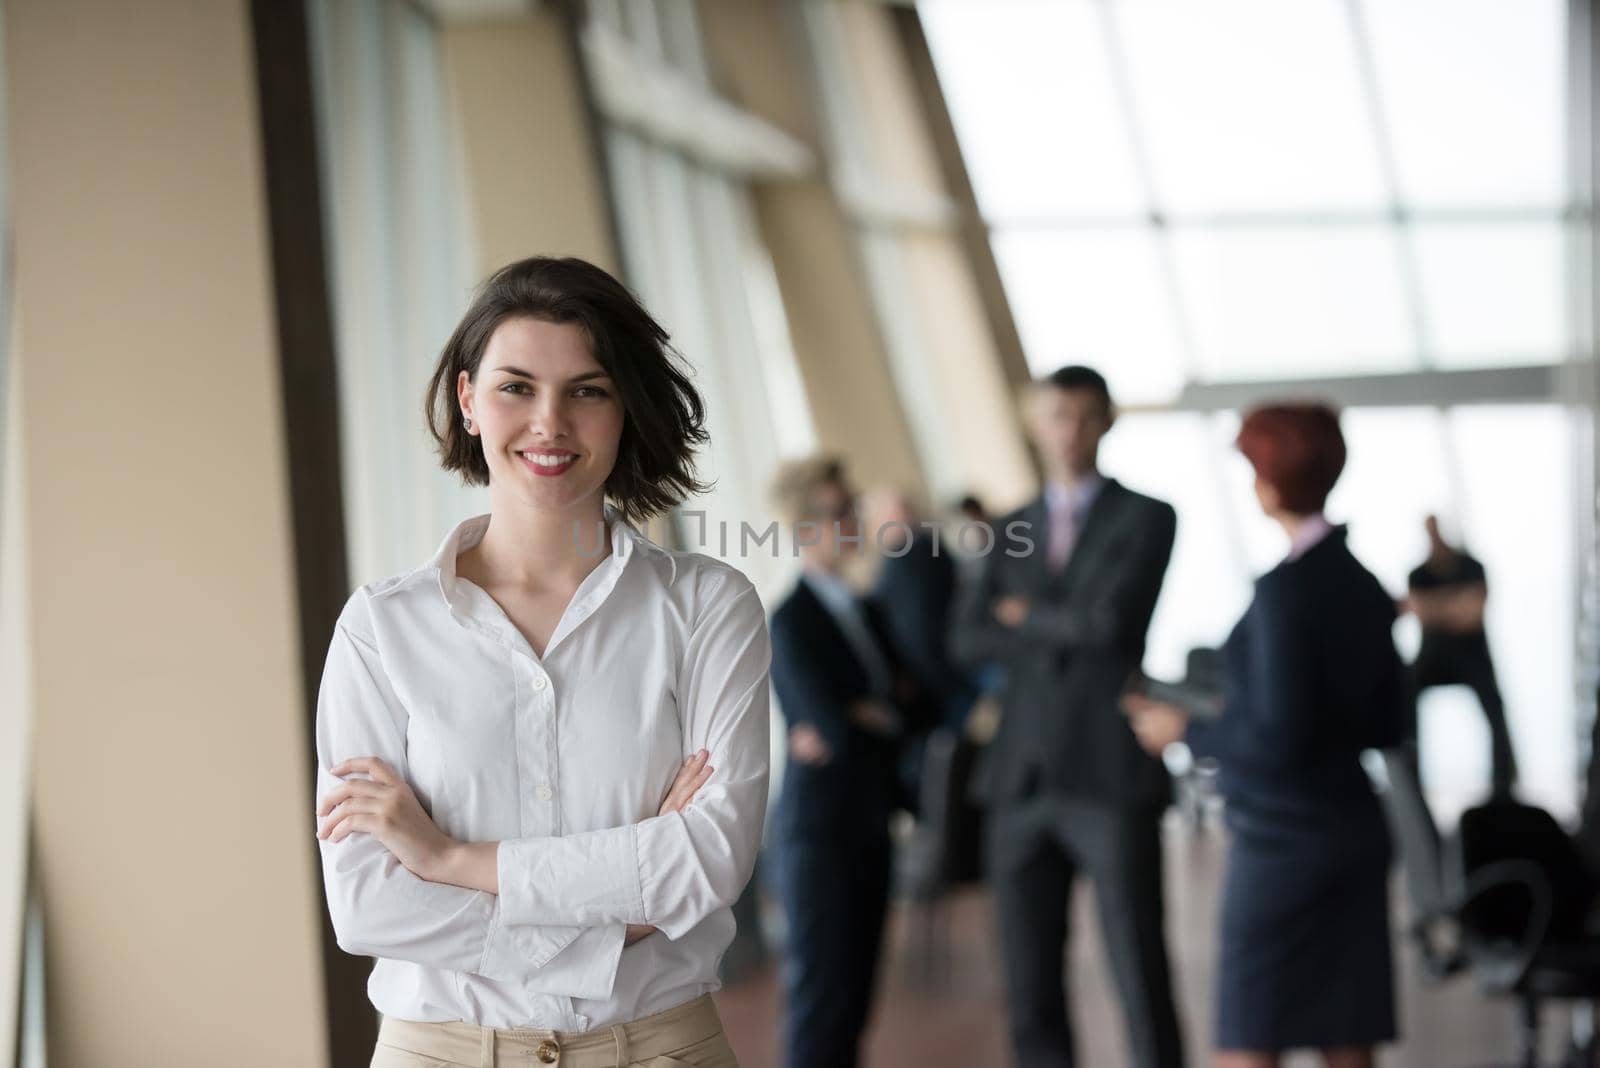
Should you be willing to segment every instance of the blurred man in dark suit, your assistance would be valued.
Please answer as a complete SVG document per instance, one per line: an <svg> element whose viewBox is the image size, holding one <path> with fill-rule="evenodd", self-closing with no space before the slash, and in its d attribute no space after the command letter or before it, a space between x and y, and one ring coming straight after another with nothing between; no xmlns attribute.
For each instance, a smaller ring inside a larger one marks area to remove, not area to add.
<svg viewBox="0 0 1600 1068"><path fill-rule="evenodd" d="M787 464L777 477L774 496L796 536L803 564L801 579L771 617L772 682L788 728L789 757L775 814L775 845L779 891L789 923L783 975L788 1002L786 1054L787 1068L852 1068L868 1018L888 896L890 864L889 818L901 795L895 772L902 739L932 717L875 606L853 594L840 574L847 554L858 552L861 542L854 497L838 460L818 458Z"/></svg>
<svg viewBox="0 0 1600 1068"><path fill-rule="evenodd" d="M1123 1004L1133 1059L1138 1068L1178 1068L1184 1063L1165 946L1160 819L1172 792L1164 766L1141 749L1119 708L1119 696L1142 662L1146 634L1173 546L1176 514L1169 505L1131 491L1097 471L1098 446L1115 417L1105 380L1092 369L1072 365L1036 384L1028 403L1028 430L1047 480L1043 496L995 524L1002 534L1028 523L1032 552L996 548L960 601L952 634L953 652L966 664L998 661L1005 669L1003 715L982 776L990 820L985 830L988 876L995 895L1014 1049L1022 1068L1063 1068L1076 1064L1064 993L1063 958L1071 883L1080 869L1095 883L1103 934Z"/></svg>
<svg viewBox="0 0 1600 1068"><path fill-rule="evenodd" d="M1424 522L1430 545L1428 558L1410 573L1405 606L1416 615L1422 627L1422 644L1409 672L1412 702L1409 734L1416 739L1416 699L1429 687L1458 684L1472 688L1486 717L1491 734L1492 790L1494 797L1508 796L1516 781L1516 766L1504 708L1491 657L1483 621L1487 592L1485 568L1476 558L1444 541L1436 517L1428 516Z"/></svg>

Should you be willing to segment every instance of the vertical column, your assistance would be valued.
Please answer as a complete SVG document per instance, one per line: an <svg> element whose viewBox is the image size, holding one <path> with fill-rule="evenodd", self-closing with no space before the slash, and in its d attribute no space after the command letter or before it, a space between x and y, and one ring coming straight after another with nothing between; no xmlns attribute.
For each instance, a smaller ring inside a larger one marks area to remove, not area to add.
<svg viewBox="0 0 1600 1068"><path fill-rule="evenodd" d="M20 0L7 4L6 70L19 298L25 542L36 712L34 808L46 909L51 1062L62 1064L325 1064L314 857L284 435L248 6L239 0L197 4L175 0Z"/></svg>

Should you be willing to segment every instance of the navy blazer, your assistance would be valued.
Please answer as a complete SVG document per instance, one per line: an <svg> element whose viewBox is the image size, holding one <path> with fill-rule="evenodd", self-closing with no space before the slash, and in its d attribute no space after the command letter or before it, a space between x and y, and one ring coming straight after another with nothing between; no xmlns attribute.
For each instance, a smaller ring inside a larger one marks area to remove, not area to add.
<svg viewBox="0 0 1600 1068"><path fill-rule="evenodd" d="M833 755L825 765L787 762L776 817L779 834L859 832L881 834L897 801L895 762L900 741L867 732L849 721L850 703L873 696L869 675L830 613L803 580L775 611L769 624L772 650L771 679L787 725L809 724L822 735ZM896 679L895 705L905 719L908 732L924 725L931 711L909 677L877 607L869 600L862 600L864 617Z"/></svg>
<svg viewBox="0 0 1600 1068"><path fill-rule="evenodd" d="M1295 809L1345 805L1354 797L1371 798L1371 788L1358 760L1363 749L1388 748L1400 742L1403 725L1402 667L1390 633L1396 614L1392 598L1347 548L1345 527L1337 527L1297 559L1284 561L1257 581L1254 599L1222 649L1226 678L1222 716L1214 721L1192 720L1186 741L1197 756L1215 755L1222 764L1220 786L1231 802Z"/></svg>

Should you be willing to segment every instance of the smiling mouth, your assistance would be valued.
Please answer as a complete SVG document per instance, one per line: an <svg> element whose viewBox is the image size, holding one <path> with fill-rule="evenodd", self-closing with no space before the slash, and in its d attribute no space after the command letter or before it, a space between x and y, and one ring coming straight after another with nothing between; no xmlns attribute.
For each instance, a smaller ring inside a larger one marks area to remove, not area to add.
<svg viewBox="0 0 1600 1068"><path fill-rule="evenodd" d="M518 454L524 462L535 474L547 477L562 474L573 466L578 458L574 453L538 453L526 451Z"/></svg>

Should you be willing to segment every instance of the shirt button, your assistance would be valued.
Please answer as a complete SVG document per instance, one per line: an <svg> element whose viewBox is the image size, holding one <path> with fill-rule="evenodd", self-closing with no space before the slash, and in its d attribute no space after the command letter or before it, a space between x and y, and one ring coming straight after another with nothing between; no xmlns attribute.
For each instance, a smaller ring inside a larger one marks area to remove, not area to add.
<svg viewBox="0 0 1600 1068"><path fill-rule="evenodd" d="M553 798L553 791L551 787L547 785L541 785L537 787L536 793L539 799L547 802Z"/></svg>
<svg viewBox="0 0 1600 1068"><path fill-rule="evenodd" d="M543 676L537 676L533 682L533 689L536 691L542 691L546 689L548 685L548 680Z"/></svg>

